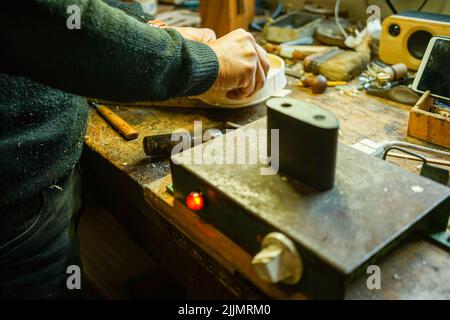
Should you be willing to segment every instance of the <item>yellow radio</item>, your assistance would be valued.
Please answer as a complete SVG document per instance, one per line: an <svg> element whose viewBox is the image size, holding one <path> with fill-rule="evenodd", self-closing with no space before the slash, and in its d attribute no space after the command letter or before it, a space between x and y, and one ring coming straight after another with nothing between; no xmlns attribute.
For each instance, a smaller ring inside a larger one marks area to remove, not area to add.
<svg viewBox="0 0 450 320"><path fill-rule="evenodd" d="M411 11L408 11L387 17L383 22L383 28L380 42L379 55L382 61L389 64L404 62L410 69L417 70L419 66L431 38L435 36L450 36L450 16L446 15Z"/></svg>

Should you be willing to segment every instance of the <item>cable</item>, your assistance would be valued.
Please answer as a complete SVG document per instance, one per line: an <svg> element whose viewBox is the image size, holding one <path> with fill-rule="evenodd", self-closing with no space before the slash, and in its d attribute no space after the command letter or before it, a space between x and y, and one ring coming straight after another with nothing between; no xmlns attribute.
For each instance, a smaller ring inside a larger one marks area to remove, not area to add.
<svg viewBox="0 0 450 320"><path fill-rule="evenodd" d="M348 38L348 35L340 23L339 18L339 12L340 4L340 0L336 0L335 7L335 20L338 27L341 32L344 36L346 38Z"/></svg>
<svg viewBox="0 0 450 320"><path fill-rule="evenodd" d="M405 142L397 141L389 141L382 144L381 148L385 151L393 147L401 147L414 150L436 155L448 158L450 157L450 153L448 152L442 151L435 149L430 148L409 143Z"/></svg>
<svg viewBox="0 0 450 320"><path fill-rule="evenodd" d="M421 11L423 8L428 2L428 0L424 0L420 6L417 10L417 11Z"/></svg>
<svg viewBox="0 0 450 320"><path fill-rule="evenodd" d="M396 9L393 5L391 1L392 0L385 0L387 4L393 13L396 14L398 13ZM421 11L428 2L428 0L424 0L417 10L417 11Z"/></svg>
<svg viewBox="0 0 450 320"><path fill-rule="evenodd" d="M386 160L387 157L389 152L392 150L397 150L412 156L417 158L421 160L425 166L426 163L427 165L427 159L420 155L411 151L405 150L405 149L393 146L388 148L384 151L384 153L383 158L381 159Z"/></svg>
<svg viewBox="0 0 450 320"><path fill-rule="evenodd" d="M398 13L396 9L393 5L391 1L392 0L385 0L387 4L393 13L396 14Z"/></svg>

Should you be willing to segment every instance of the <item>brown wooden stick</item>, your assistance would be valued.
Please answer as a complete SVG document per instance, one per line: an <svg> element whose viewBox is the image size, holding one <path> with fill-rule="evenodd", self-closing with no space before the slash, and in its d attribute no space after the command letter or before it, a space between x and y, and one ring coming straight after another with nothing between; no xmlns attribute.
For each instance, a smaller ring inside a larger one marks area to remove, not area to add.
<svg viewBox="0 0 450 320"><path fill-rule="evenodd" d="M434 100L431 95L431 93L428 89L427 91L425 91L421 98L418 101L416 105L417 107L418 105L419 109L426 111L429 111L432 105L434 105Z"/></svg>
<svg viewBox="0 0 450 320"><path fill-rule="evenodd" d="M329 49L331 47L327 46L303 45L281 46L268 43L263 46L269 53L273 53L280 56L286 58L299 60L303 60L307 57L313 54L319 53Z"/></svg>
<svg viewBox="0 0 450 320"><path fill-rule="evenodd" d="M97 110L109 124L125 138L125 139L130 140L136 139L139 135L138 131L137 131L130 125L118 115L112 111L104 105L99 105L95 104Z"/></svg>
<svg viewBox="0 0 450 320"><path fill-rule="evenodd" d="M396 153L393 152L388 154L389 157L392 157L404 159L416 161L422 161L422 160L410 155L398 153ZM450 168L450 161L443 160L439 159L430 158L426 158L427 162L430 163L445 166L449 166Z"/></svg>
<svg viewBox="0 0 450 320"><path fill-rule="evenodd" d="M327 84L328 88L329 87L343 86L348 84L348 82L344 81L328 81ZM299 87L308 87L303 83L304 82L300 80L296 82L295 81L295 85Z"/></svg>

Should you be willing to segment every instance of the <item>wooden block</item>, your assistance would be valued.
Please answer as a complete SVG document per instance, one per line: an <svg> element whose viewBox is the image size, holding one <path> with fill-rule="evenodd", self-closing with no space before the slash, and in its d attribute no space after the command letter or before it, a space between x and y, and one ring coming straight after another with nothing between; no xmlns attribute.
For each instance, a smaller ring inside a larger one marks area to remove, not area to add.
<svg viewBox="0 0 450 320"><path fill-rule="evenodd" d="M416 106L411 109L409 114L408 131L408 135L450 149L450 119L443 116L429 111L433 101L430 94L427 90L418 102Z"/></svg>
<svg viewBox="0 0 450 320"><path fill-rule="evenodd" d="M307 56L304 61L304 70L307 72L311 72L314 74L323 74L327 79L337 81L349 81L360 74L366 67L369 62L370 58L368 54L347 50L341 50L335 47L331 47L330 49L324 52L321 52Z"/></svg>
<svg viewBox="0 0 450 320"><path fill-rule="evenodd" d="M202 19L202 27L209 28L215 31L218 37L220 37L236 29L241 28L248 29L249 24L252 22L254 15L255 0L200 0L200 11Z"/></svg>

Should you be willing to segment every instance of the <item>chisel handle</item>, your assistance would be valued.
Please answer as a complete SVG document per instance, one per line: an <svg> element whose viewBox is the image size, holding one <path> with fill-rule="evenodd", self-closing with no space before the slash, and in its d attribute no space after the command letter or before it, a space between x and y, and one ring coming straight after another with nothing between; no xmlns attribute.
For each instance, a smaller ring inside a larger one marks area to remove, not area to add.
<svg viewBox="0 0 450 320"><path fill-rule="evenodd" d="M136 139L139 135L138 131L137 131L130 125L118 115L112 111L107 107L103 105L96 105L95 106L97 110L109 124L125 138L125 139L130 140Z"/></svg>

